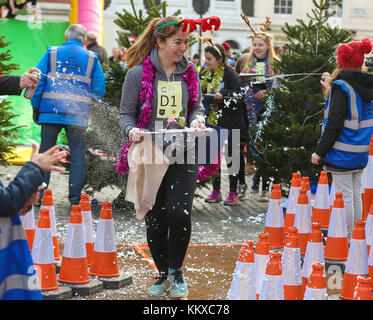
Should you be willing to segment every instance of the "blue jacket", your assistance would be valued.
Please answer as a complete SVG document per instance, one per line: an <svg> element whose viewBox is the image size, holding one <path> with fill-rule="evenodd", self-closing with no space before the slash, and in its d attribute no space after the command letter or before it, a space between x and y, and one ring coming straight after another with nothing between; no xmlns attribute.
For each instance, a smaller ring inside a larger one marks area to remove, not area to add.
<svg viewBox="0 0 373 320"><path fill-rule="evenodd" d="M35 164L31 162L27 162L22 168L11 183L6 188L2 185L0 180L0 218L5 217L10 217L18 213L36 190L38 186L42 184L44 175L43 171Z"/></svg>
<svg viewBox="0 0 373 320"><path fill-rule="evenodd" d="M331 149L324 158L325 162L334 166L347 169L356 168L361 168L365 167L368 161L369 151L369 146L373 131L373 105L372 101L364 102L357 91L347 82L343 80L338 80L333 83L333 87L336 85L340 86L347 95L348 99L348 113L343 125L342 130ZM323 132L328 124L329 104L330 94L328 99L325 104L324 119L324 123Z"/></svg>
<svg viewBox="0 0 373 320"><path fill-rule="evenodd" d="M83 48L81 42L72 38L58 47L49 47L40 60L37 67L42 73L42 77L38 85L31 103L33 107L39 109L39 123L53 123L88 127L88 124L92 101L92 96L98 99L103 97L105 93L105 80L103 71L96 54Z"/></svg>
<svg viewBox="0 0 373 320"><path fill-rule="evenodd" d="M41 183L44 173L38 166L31 162L27 162L6 189L0 180L0 300L42 300L42 295L28 244L19 215L17 214L22 208Z"/></svg>

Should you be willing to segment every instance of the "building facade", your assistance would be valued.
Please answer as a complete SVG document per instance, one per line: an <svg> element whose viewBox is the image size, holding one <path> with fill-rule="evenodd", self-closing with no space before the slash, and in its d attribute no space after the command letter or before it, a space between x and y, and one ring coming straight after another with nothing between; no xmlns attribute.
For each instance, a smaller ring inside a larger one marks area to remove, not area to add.
<svg viewBox="0 0 373 320"><path fill-rule="evenodd" d="M243 50L250 45L248 36L252 33L240 16L242 12L248 17L255 29L259 28L259 23L264 22L269 15L272 22L271 31L276 45L282 45L286 43L286 37L281 28L287 23L294 26L297 19L308 20L307 13L311 12L313 5L312 0L167 0L167 14L170 14L181 8L181 16L187 18L199 18L202 11L204 17L215 15L220 17L222 23L219 32L208 32L202 36L209 36L216 42L221 43L225 41L229 42L235 51ZM351 31L356 41L366 37L373 39L373 0L343 0L341 6L335 6L330 10L336 12L335 16L329 19L329 23ZM120 28L115 25L113 20L117 18L116 12L120 12L124 9L133 12L129 0L105 0L105 4L103 28L103 45L110 52L117 45L117 32ZM38 0L43 19L56 19L69 20L69 0ZM136 9L146 11L147 0L134 0ZM189 52L190 56L198 51L198 45L194 45ZM328 0L332 2L336 0Z"/></svg>

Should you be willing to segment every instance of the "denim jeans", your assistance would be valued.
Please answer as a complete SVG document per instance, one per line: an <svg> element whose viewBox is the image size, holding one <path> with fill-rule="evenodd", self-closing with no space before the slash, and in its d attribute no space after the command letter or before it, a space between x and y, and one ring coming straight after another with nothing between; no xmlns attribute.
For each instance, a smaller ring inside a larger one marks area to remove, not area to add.
<svg viewBox="0 0 373 320"><path fill-rule="evenodd" d="M57 124L42 124L41 133L41 140L40 153L44 152L55 145L57 140L58 135L62 128L65 128L70 152L70 161L69 184L69 193L68 198L71 204L79 204L81 192L85 184L85 164L86 142L86 128L78 126ZM50 176L50 172L46 172L44 178L44 182L49 186ZM41 191L40 200L43 194Z"/></svg>

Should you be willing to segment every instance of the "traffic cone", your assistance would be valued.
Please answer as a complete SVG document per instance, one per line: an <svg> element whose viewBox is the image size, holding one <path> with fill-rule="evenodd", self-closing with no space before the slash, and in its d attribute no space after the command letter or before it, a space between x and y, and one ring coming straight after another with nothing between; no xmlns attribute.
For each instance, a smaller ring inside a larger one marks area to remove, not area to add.
<svg viewBox="0 0 373 320"><path fill-rule="evenodd" d="M284 230L285 236L288 232L288 229L294 225L294 221L295 217L296 207L299 194L301 179L301 174L299 173L293 173L292 178L288 199L285 217L284 226Z"/></svg>
<svg viewBox="0 0 373 320"><path fill-rule="evenodd" d="M311 206L311 210L312 210L311 195L310 184L309 177L302 177L301 180L301 188L305 188L307 191L307 193L308 201Z"/></svg>
<svg viewBox="0 0 373 320"><path fill-rule="evenodd" d="M365 232L366 236L367 246L368 255L369 255L371 246L373 245L373 201L371 205L366 219L365 226Z"/></svg>
<svg viewBox="0 0 373 320"><path fill-rule="evenodd" d="M372 300L372 294L371 277L369 276L358 276L357 279L357 285L354 290L353 300Z"/></svg>
<svg viewBox="0 0 373 320"><path fill-rule="evenodd" d="M89 274L103 277L118 277L119 273L115 236L114 224L112 212L110 203L102 204L98 226L96 234L96 239L93 252L92 259L92 263Z"/></svg>
<svg viewBox="0 0 373 320"><path fill-rule="evenodd" d="M89 267L91 266L92 262L93 253L94 245L94 238L92 220L92 215L90 202L83 199L83 200L80 201L80 208L82 216L83 223L83 227L85 238L85 243L87 255L87 262Z"/></svg>
<svg viewBox="0 0 373 320"><path fill-rule="evenodd" d="M368 265L368 261L365 235L364 224L362 220L355 221L355 225L350 243L349 251L342 283L342 287L340 293L340 298L349 300L353 300L353 295L354 289L357 283L357 276L366 276L369 274Z"/></svg>
<svg viewBox="0 0 373 320"><path fill-rule="evenodd" d="M326 276L324 270L325 269L324 264L320 263L316 263L312 264L312 271L309 277L308 283L306 289L304 297L304 300L328 300L328 297L326 289Z"/></svg>
<svg viewBox="0 0 373 320"><path fill-rule="evenodd" d="M266 270L264 277L262 287L259 296L259 300L284 300L284 287L282 269L281 256L281 252L270 251L270 258Z"/></svg>
<svg viewBox="0 0 373 320"><path fill-rule="evenodd" d="M363 172L364 177L363 182L364 186L363 193L362 201L363 199L363 205L362 220L366 220L373 198L373 136L370 141L369 148L369 154L367 166L364 169L364 174Z"/></svg>
<svg viewBox="0 0 373 320"><path fill-rule="evenodd" d="M369 275L372 280L371 286L373 289L373 250L370 250L368 257L368 267Z"/></svg>
<svg viewBox="0 0 373 320"><path fill-rule="evenodd" d="M84 201L88 201L89 203L89 195L87 194L81 194L80 198L80 202Z"/></svg>
<svg viewBox="0 0 373 320"><path fill-rule="evenodd" d="M46 189L43 194L43 196L41 204L40 209L48 209L49 211L50 218L51 224L51 229L53 242L54 252L54 260L59 262L60 258L60 254L58 244L57 230L56 226L55 211L53 198L52 194L52 190L48 189Z"/></svg>
<svg viewBox="0 0 373 320"><path fill-rule="evenodd" d="M330 216L331 214L332 208L335 198L335 190L334 183L332 182L329 194L329 206Z"/></svg>
<svg viewBox="0 0 373 320"><path fill-rule="evenodd" d="M310 205L308 201L307 191L304 187L300 191L297 203L296 212L294 223L294 227L298 228L298 235L299 239L300 251L301 255L304 255L306 251L307 243L309 236L311 232L311 214Z"/></svg>
<svg viewBox="0 0 373 320"><path fill-rule="evenodd" d="M56 275L56 271L54 259L53 248L53 244L49 211L48 209L40 209L38 222L32 249L32 257L35 266L39 269L37 273L39 278L40 285L42 290L57 290L58 288Z"/></svg>
<svg viewBox="0 0 373 320"><path fill-rule="evenodd" d="M25 231L26 236L30 250L32 250L36 229L35 228L35 223L34 206L32 205L29 211L24 215L20 215L20 217L24 231Z"/></svg>
<svg viewBox="0 0 373 320"><path fill-rule="evenodd" d="M70 220L68 225L61 266L58 280L62 282L78 284L84 284L90 282L89 278L85 243L81 212L79 206L73 205L71 211Z"/></svg>
<svg viewBox="0 0 373 320"><path fill-rule="evenodd" d="M244 241L241 248L238 260L235 268L232 282L230 290L229 289L227 300L256 300L256 287L255 283L256 273L254 251L254 241Z"/></svg>
<svg viewBox="0 0 373 320"><path fill-rule="evenodd" d="M326 240L325 251L324 259L332 260L345 261L347 260L349 248L348 247L348 242L346 220L346 216L344 207L343 194L341 193L336 193L334 203L332 209L328 231L328 235Z"/></svg>
<svg viewBox="0 0 373 320"><path fill-rule="evenodd" d="M256 245L255 252L256 277L256 299L260 298L259 297L259 294L261 289L264 276L266 269L267 264L269 260L269 237L268 233L261 233L258 235L259 239Z"/></svg>
<svg viewBox="0 0 373 320"><path fill-rule="evenodd" d="M290 227L288 235L286 239L285 245L282 258L283 271L284 285L284 300L302 300L303 294L302 286L301 269L301 260L299 243L298 234L298 230L294 227Z"/></svg>
<svg viewBox="0 0 373 320"><path fill-rule="evenodd" d="M284 244L284 218L283 209L281 203L281 192L279 184L274 184L271 195L270 201L267 212L266 221L264 229L264 232L269 234L269 241L271 249L278 249L283 248Z"/></svg>
<svg viewBox="0 0 373 320"><path fill-rule="evenodd" d="M329 187L327 173L326 171L321 171L319 180L315 196L315 199L312 211L312 216L314 221L320 223L322 228L328 228L329 224L330 217L329 194Z"/></svg>
<svg viewBox="0 0 373 320"><path fill-rule="evenodd" d="M320 229L321 227L320 223L316 222L312 222L312 228L310 236L308 241L305 255L302 267L302 271L303 293L305 291L309 277L312 271L312 264L317 263L325 264L324 254L323 239L322 233Z"/></svg>

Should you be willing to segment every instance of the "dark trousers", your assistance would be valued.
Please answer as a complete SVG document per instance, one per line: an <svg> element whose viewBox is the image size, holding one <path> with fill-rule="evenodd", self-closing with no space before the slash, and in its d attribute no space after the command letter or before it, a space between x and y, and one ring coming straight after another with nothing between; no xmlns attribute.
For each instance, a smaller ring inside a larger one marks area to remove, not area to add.
<svg viewBox="0 0 373 320"><path fill-rule="evenodd" d="M169 268L177 269L182 267L191 236L191 213L198 173L198 166L189 164L174 164L169 166L158 191L154 207L146 214L145 219L147 240L151 254L159 272L167 275Z"/></svg>
<svg viewBox="0 0 373 320"><path fill-rule="evenodd" d="M85 164L86 142L86 128L79 126L56 124L41 124L41 140L40 153L44 152L55 145L57 140L58 135L62 128L65 128L70 152L70 161L69 184L69 193L68 198L71 204L79 204L81 192L85 184ZM50 171L44 174L44 182L49 186L50 176ZM42 199L42 191L41 193L40 199Z"/></svg>
<svg viewBox="0 0 373 320"><path fill-rule="evenodd" d="M239 140L240 146L238 147L236 146L235 150L239 150L239 154L237 153L233 154L233 143L232 134L230 133L228 137L227 148L227 155L230 157L240 157L240 163L238 172L229 175L229 184L230 192L236 192L238 181L241 185L245 184L245 161L243 151L244 145L241 144L243 134L243 130L240 130L240 142ZM221 184L221 169L220 167L218 173L212 183L214 189L220 190ZM227 163L228 169L232 167L232 163Z"/></svg>

